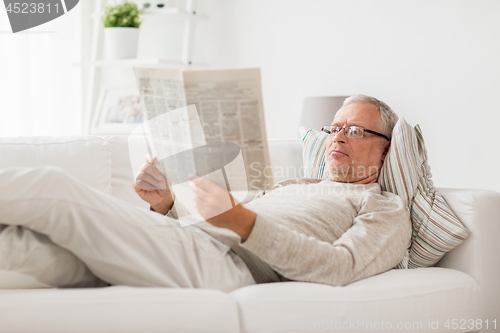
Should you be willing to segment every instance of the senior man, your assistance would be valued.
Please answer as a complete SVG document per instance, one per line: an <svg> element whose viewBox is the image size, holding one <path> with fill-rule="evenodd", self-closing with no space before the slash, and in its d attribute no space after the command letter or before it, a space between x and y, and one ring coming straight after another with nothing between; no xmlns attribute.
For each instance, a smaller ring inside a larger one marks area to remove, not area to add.
<svg viewBox="0 0 500 333"><path fill-rule="evenodd" d="M137 193L150 204L154 212L131 206L123 201L94 189L63 171L52 167L7 169L0 171L0 220L3 224L26 227L18 232L36 232L46 235L53 243L84 263L98 281L95 285L109 284L147 287L211 288L228 292L250 284L293 280L342 285L386 271L397 265L404 255L411 236L410 220L401 199L393 194L382 191L376 181L390 143L391 132L397 118L387 105L373 98L360 95L347 99L331 125L324 128L329 134L327 152L328 180L301 179L289 181L245 205L240 204L213 218L213 211L219 211L220 198L229 194L203 178L194 179L192 183L197 209L207 220L183 228L175 218L186 213L168 189L159 189L158 183L166 181L155 166L155 161L146 162L133 184ZM93 286L85 281L79 285Z"/></svg>
<svg viewBox="0 0 500 333"><path fill-rule="evenodd" d="M357 95L346 99L342 107L336 114L332 124L322 129L329 134L326 152L328 180L308 179L295 179L283 182L275 189L245 205L238 205L229 210L220 206L227 202L228 193L204 178L193 179L191 188L195 194L196 209L207 220L194 225L225 245L245 263L256 283L275 282L293 280L342 285L386 271L396 266L404 256L411 236L411 223L400 198L391 193L382 192L377 180L381 167L390 145L391 134L398 117L386 104L372 97ZM151 205L151 209L174 219L188 212L178 203L174 203L174 194L168 190L153 190L157 181L164 178L155 166L155 161L147 161L134 185L136 192ZM211 217L221 210L225 213Z"/></svg>

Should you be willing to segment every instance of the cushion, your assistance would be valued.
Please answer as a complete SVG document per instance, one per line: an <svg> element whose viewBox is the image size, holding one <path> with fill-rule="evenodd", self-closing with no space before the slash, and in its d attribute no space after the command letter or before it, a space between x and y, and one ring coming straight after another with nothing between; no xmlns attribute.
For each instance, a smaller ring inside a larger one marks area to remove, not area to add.
<svg viewBox="0 0 500 333"><path fill-rule="evenodd" d="M139 288L123 286L113 286L104 288L37 290L0 290L0 332L30 332L71 333L104 332L135 333L139 332L156 333L172 332L177 333L231 333L240 332L237 302L227 293L218 290L177 288Z"/></svg>
<svg viewBox="0 0 500 333"><path fill-rule="evenodd" d="M19 167L36 167L46 165L57 167L63 169L83 182L96 189L109 194L111 189L110 178L111 180L111 148L109 143L104 139L97 137L77 137L66 136L62 137L30 137L0 138L0 169Z"/></svg>
<svg viewBox="0 0 500 333"><path fill-rule="evenodd" d="M325 164L325 154L327 134L321 131L317 131L307 127L303 126L299 128L299 130L303 144L303 148L304 176L306 178L319 178L323 179L327 178L327 174Z"/></svg>
<svg viewBox="0 0 500 333"><path fill-rule="evenodd" d="M409 268L427 267L435 265L445 254L461 243L469 236L469 232L456 216L443 197L434 187L431 178L430 168L427 162L427 154L420 126L411 127L404 119L400 118L393 131L390 149L385 160L378 180L383 190L392 192L400 196L407 206L412 221L413 229L408 265Z"/></svg>
<svg viewBox="0 0 500 333"><path fill-rule="evenodd" d="M378 181L382 189L396 194L402 198L406 205L412 222L413 229L411 241L407 253L400 263L396 268L408 268L429 267L434 265L449 251L465 240L469 236L469 231L459 220L448 205L441 194L433 187L429 166L427 162L427 154L422 134L419 126L412 127L401 117L393 130L390 149L383 164ZM299 130L302 136L305 177L311 177L326 178L325 154L327 134L302 126Z"/></svg>
<svg viewBox="0 0 500 333"><path fill-rule="evenodd" d="M322 284L299 282L286 282L251 285L232 291L231 294L238 303L240 314L241 332L250 333L302 332L418 332L457 332L461 330L445 330L443 326L447 319L451 323L451 318L482 318L481 291L476 280L467 274L456 270L432 267L418 270L405 270L395 269L355 282L343 287L339 287ZM434 330L429 328L429 323L433 323Z"/></svg>

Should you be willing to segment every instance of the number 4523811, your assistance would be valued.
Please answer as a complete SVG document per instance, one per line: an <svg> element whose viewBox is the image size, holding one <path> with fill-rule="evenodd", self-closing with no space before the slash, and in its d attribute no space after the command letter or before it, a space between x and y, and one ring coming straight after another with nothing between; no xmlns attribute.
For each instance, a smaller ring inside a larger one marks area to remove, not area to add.
<svg viewBox="0 0 500 333"><path fill-rule="evenodd" d="M448 329L453 329L455 330L459 328L462 329L489 329L491 328L496 330L496 319L488 323L488 320L476 319L478 320L471 319L467 320L463 319L451 319L453 320L448 319L443 326Z"/></svg>
<svg viewBox="0 0 500 333"><path fill-rule="evenodd" d="M51 4L37 3L9 3L5 10L9 13L33 13L31 14L38 13L45 13L43 12L51 13ZM52 11L59 14L59 4L57 3L52 5L53 7Z"/></svg>

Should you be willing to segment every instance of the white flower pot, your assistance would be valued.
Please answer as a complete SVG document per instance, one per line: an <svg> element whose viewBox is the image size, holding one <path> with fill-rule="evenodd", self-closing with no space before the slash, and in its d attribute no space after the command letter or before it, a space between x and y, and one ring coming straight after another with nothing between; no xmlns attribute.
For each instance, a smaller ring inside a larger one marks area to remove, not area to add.
<svg viewBox="0 0 500 333"><path fill-rule="evenodd" d="M139 32L139 28L127 27L109 27L104 29L107 58L110 60L136 58L137 54L138 40Z"/></svg>

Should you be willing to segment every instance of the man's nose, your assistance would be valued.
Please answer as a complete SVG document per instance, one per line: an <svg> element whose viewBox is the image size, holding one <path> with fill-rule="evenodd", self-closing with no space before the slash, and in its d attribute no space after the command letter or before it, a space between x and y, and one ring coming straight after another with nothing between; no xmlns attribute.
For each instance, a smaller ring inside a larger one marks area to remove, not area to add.
<svg viewBox="0 0 500 333"><path fill-rule="evenodd" d="M346 139L345 133L345 129L343 127L340 131L335 134L331 135L333 141L336 142L340 142L345 143Z"/></svg>

